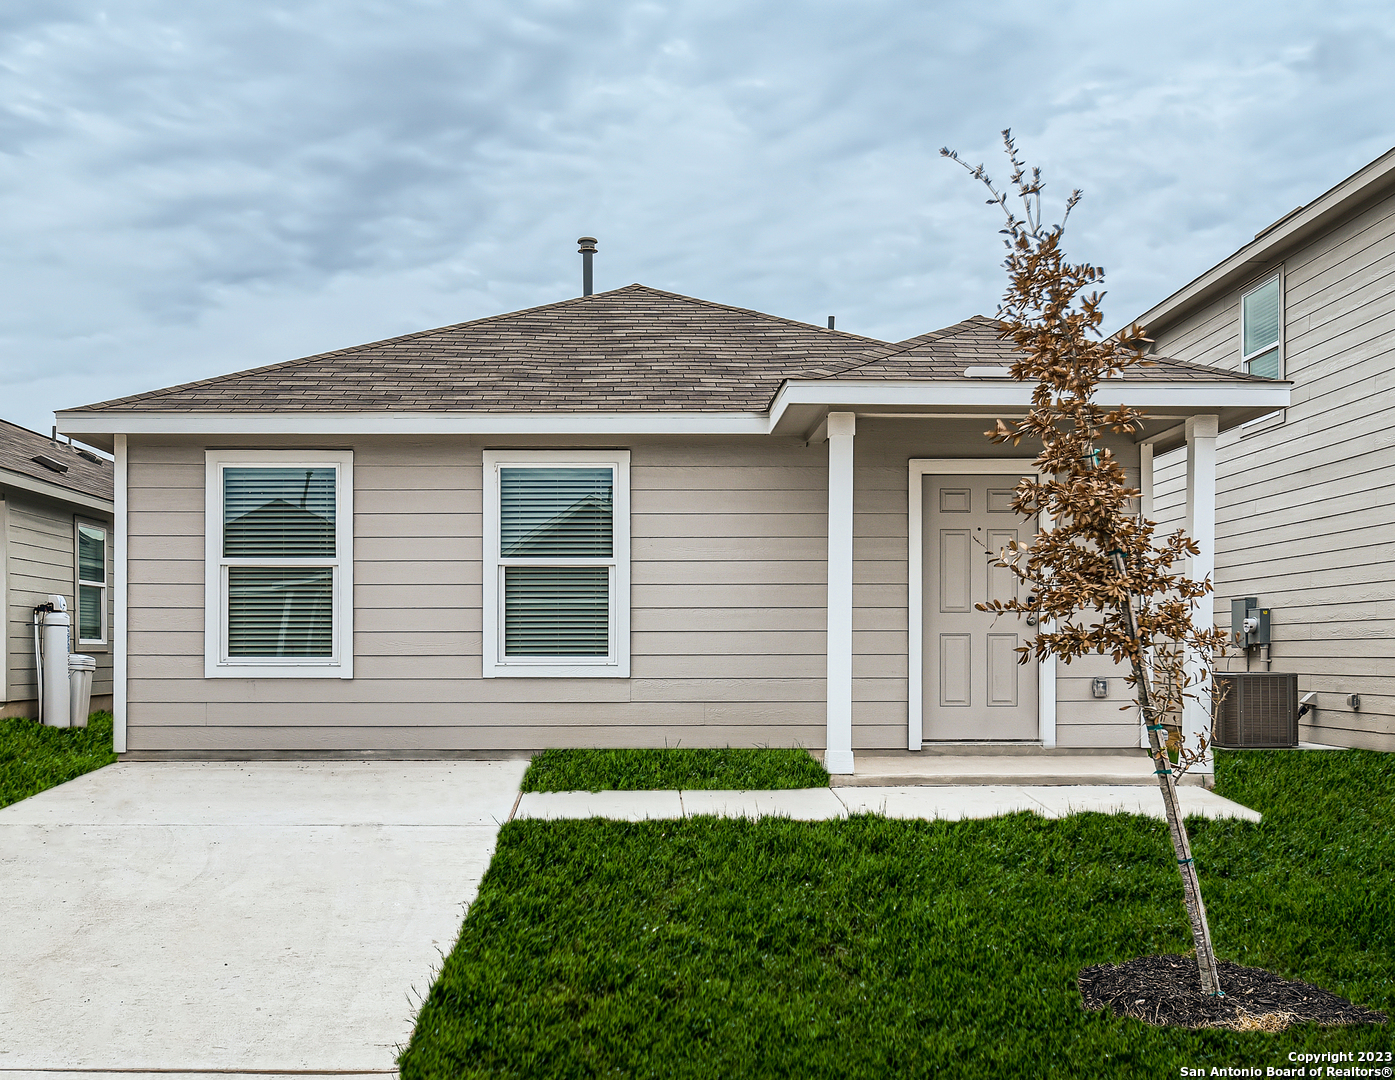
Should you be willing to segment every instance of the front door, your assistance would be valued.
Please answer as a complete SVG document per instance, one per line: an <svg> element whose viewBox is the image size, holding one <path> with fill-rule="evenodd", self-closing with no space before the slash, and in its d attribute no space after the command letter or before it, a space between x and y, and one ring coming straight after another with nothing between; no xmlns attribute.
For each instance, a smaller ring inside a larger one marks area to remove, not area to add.
<svg viewBox="0 0 1395 1080"><path fill-rule="evenodd" d="M992 566L999 552L1010 540L1029 540L1032 530L1010 507L1019 475L923 475L923 552L923 729L926 740L1038 740L1038 663L1019 664L1016 650L1035 634L1022 617L978 612L973 605L991 599L1007 600L1020 594L1017 580L1009 571Z"/></svg>

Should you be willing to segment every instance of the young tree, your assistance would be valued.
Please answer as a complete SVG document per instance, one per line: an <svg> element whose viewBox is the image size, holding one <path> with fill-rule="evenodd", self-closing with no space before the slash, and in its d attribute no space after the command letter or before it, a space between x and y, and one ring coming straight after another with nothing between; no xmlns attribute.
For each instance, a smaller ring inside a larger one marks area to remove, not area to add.
<svg viewBox="0 0 1395 1080"><path fill-rule="evenodd" d="M1014 189L1024 208L1021 218L1012 211L1007 191L998 191L982 166L970 167L948 148L940 150L982 182L1005 215L1008 285L999 309L1003 335L1018 347L1012 377L1036 383L1029 413L986 434L996 443L1041 445L1035 464L1041 478L1024 478L1015 491L1014 510L1040 524L1031 542L1012 542L997 562L1025 584L1026 598L978 604L980 610L1036 616L1041 629L1032 643L1018 650L1020 663L1056 657L1067 663L1087 654L1101 654L1128 665L1127 680L1145 724L1181 878L1203 993L1220 995L1215 957L1193 857L1177 796L1176 780L1206 753L1206 740L1189 748L1163 721L1181 710L1184 697L1206 694L1215 657L1224 651L1224 633L1194 625L1191 613L1212 591L1211 580L1191 581L1177 568L1184 557L1200 550L1181 530L1157 539L1154 523L1129 508L1140 492L1128 484L1123 466L1101 439L1108 433L1127 435L1138 431L1143 413L1126 405L1108 410L1093 400L1100 382L1142 364L1148 342L1138 324L1110 338L1101 334L1102 268L1068 262L1061 247L1065 223L1082 193L1072 191L1060 224L1043 224L1040 169L1026 170L1009 131L1002 132Z"/></svg>

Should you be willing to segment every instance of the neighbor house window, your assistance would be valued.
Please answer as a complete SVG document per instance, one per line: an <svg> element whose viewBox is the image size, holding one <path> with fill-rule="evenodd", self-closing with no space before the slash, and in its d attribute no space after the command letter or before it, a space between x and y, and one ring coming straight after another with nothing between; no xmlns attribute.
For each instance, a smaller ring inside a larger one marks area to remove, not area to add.
<svg viewBox="0 0 1395 1080"><path fill-rule="evenodd" d="M77 602L76 639L79 645L107 645L107 527L83 521L76 521L76 586Z"/></svg>
<svg viewBox="0 0 1395 1080"><path fill-rule="evenodd" d="M484 676L628 677L629 565L628 452L485 451L484 456L485 521L484 538Z"/></svg>
<svg viewBox="0 0 1395 1080"><path fill-rule="evenodd" d="M352 677L352 453L346 452L259 451L207 451L206 514L206 674L212 677Z"/></svg>
<svg viewBox="0 0 1395 1080"><path fill-rule="evenodd" d="M1255 375L1271 378L1282 378L1283 373L1281 335L1280 277L1276 275L1242 295L1242 357L1246 371Z"/></svg>

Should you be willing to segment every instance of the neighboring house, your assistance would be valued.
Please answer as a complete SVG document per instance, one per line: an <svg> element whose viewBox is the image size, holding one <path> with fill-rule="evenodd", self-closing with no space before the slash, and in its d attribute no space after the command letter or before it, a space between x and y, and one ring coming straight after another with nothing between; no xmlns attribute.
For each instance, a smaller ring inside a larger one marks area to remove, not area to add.
<svg viewBox="0 0 1395 1080"><path fill-rule="evenodd" d="M1395 751L1395 374L1395 149L1257 235L1253 241L1140 317L1160 354L1290 380L1292 405L1224 433L1219 439L1216 623L1230 628L1230 600L1252 596L1271 611L1271 670L1298 673L1300 693L1316 692L1316 710L1302 717L1301 738L1331 744ZM1155 514L1164 524L1179 525L1186 469L1180 459L1158 461ZM1249 655L1252 670L1265 670L1263 649ZM1231 670L1244 670L1246 656L1240 651L1230 661Z"/></svg>
<svg viewBox="0 0 1395 1080"><path fill-rule="evenodd" d="M1011 355L993 320L977 318L896 345L636 286L62 412L60 429L116 453L117 571L117 750L149 757L323 752L416 755L567 746L794 745L822 748L833 771L852 771L854 748L920 748L926 742L999 741L1051 747L1136 746L1137 727L1117 679L1108 700L1092 700L1088 677L1109 667L1017 666L1013 650L1028 628L974 612L973 603L1013 586L983 556L1025 530L1007 501L1034 452L993 445L983 433L995 417L1024 413L1033 387L1006 378ZM1150 410L1147 438L1196 451L1195 484L1206 507L1213 436L1288 403L1285 384L1169 360L1111 382L1102 397ZM1116 437L1108 443L1138 476L1140 443Z"/></svg>
<svg viewBox="0 0 1395 1080"><path fill-rule="evenodd" d="M113 623L111 528L113 517L113 465L107 458L0 420L0 598L6 624L0 661L0 717L36 717L38 712L33 613L52 593L65 596L73 626L72 651L95 656L98 665L94 680L92 709L111 708L112 685L111 634Z"/></svg>

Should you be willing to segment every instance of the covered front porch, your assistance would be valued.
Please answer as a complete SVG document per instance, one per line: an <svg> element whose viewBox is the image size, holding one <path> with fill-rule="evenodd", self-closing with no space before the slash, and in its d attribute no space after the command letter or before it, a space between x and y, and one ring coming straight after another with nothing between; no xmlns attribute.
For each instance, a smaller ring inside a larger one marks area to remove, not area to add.
<svg viewBox="0 0 1395 1080"><path fill-rule="evenodd" d="M991 631L949 622L972 619L988 571L975 555L990 555L993 522L970 512L1005 512L1004 495L1032 468L1033 450L996 448L982 433L996 420L1024 414L1032 388L1006 377L1007 369L969 369L955 382L793 383L782 388L771 414L775 433L797 433L828 444L827 713L824 763L838 783L887 783L882 777L918 778L907 782L956 784L954 769L964 776L1033 775L1047 783L1153 783L1139 721L1121 670L1104 658L1087 658L1069 668L1051 660L1008 671L1026 629L1003 617ZM1202 549L1185 569L1193 579L1213 576L1216 526L1217 433L1268 413L1288 402L1288 386L1268 381L1229 381L1219 372L1220 383L1197 379L1188 383L1120 380L1100 400L1144 408L1148 415L1142 431L1106 441L1141 493L1139 512L1151 517L1154 455L1185 447L1187 461L1186 530ZM1211 725L1201 701L1189 700L1182 716L1186 738L1194 746ZM1013 538L1028 539L1034 529L1009 514L993 520L1020 530ZM946 529L935 514L963 511L962 528ZM904 751L889 753L891 724L899 726ZM1195 783L1205 783L1214 768L1209 760L1192 771ZM1195 615L1201 626L1212 626L1212 604L1203 604ZM966 586L949 597L948 586L962 580Z"/></svg>

